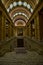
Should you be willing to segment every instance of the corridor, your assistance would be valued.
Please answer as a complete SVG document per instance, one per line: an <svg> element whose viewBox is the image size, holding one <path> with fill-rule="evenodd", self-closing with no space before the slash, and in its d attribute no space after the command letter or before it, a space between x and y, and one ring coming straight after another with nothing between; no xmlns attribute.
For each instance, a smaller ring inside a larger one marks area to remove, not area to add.
<svg viewBox="0 0 43 65"><path fill-rule="evenodd" d="M0 0L0 65L43 65L43 0Z"/></svg>

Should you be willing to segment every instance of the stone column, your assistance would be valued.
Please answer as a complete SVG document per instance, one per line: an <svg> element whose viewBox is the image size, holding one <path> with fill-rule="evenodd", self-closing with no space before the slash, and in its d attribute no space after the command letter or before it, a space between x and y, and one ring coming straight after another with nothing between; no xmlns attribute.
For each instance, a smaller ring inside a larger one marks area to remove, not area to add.
<svg viewBox="0 0 43 65"><path fill-rule="evenodd" d="M24 27L23 30L23 36L26 36L26 27Z"/></svg>
<svg viewBox="0 0 43 65"><path fill-rule="evenodd" d="M16 33L18 32L17 27L15 27L14 32L14 36L15 36L19 35Z"/></svg>
<svg viewBox="0 0 43 65"><path fill-rule="evenodd" d="M9 31L10 29L9 35L10 33L10 37L12 37L12 27L10 22L9 27Z"/></svg>
<svg viewBox="0 0 43 65"><path fill-rule="evenodd" d="M27 27L26 27L24 28L23 29L23 36L27 36L27 29L26 31Z"/></svg>
<svg viewBox="0 0 43 65"><path fill-rule="evenodd" d="M8 24L8 36L10 39L11 36L11 34L10 31L11 33L10 29L11 31L10 26L10 21Z"/></svg>
<svg viewBox="0 0 43 65"><path fill-rule="evenodd" d="M14 33L13 23L12 25L10 22L10 36L13 37Z"/></svg>
<svg viewBox="0 0 43 65"><path fill-rule="evenodd" d="M14 36L14 26L12 26L12 30L13 32L12 36Z"/></svg>
<svg viewBox="0 0 43 65"><path fill-rule="evenodd" d="M0 10L0 42L2 39L2 12Z"/></svg>
<svg viewBox="0 0 43 65"><path fill-rule="evenodd" d="M14 29L13 31L13 26L11 26L11 37L13 37L13 33Z"/></svg>
<svg viewBox="0 0 43 65"><path fill-rule="evenodd" d="M37 40L38 39L37 28L37 24L36 17L34 18L35 26L35 39Z"/></svg>
<svg viewBox="0 0 43 65"><path fill-rule="evenodd" d="M6 39L6 33L5 22L5 17L3 13L2 16L2 41Z"/></svg>
<svg viewBox="0 0 43 65"><path fill-rule="evenodd" d="M38 13L37 13L34 19L35 23L35 38L38 40L40 40L40 34L39 23L39 17Z"/></svg>
<svg viewBox="0 0 43 65"><path fill-rule="evenodd" d="M29 25L27 28L27 36L29 36Z"/></svg>
<svg viewBox="0 0 43 65"><path fill-rule="evenodd" d="M11 25L11 38L13 35L13 29Z"/></svg>
<svg viewBox="0 0 43 65"><path fill-rule="evenodd" d="M29 21L29 37L31 37L31 23Z"/></svg>

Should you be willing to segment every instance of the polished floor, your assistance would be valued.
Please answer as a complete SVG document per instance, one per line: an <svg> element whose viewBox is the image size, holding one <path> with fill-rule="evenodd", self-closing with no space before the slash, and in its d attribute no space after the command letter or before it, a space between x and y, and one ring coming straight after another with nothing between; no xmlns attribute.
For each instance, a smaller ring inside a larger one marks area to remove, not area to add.
<svg viewBox="0 0 43 65"><path fill-rule="evenodd" d="M43 65L43 56L40 55L34 51L28 51L24 49L26 48L15 48L15 50L11 52L6 53L3 57L0 57L0 65Z"/></svg>

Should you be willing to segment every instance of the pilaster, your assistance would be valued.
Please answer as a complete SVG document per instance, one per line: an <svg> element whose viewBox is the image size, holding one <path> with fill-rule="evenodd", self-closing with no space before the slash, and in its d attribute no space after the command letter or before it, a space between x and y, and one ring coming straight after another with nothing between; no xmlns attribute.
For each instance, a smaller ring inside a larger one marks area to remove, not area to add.
<svg viewBox="0 0 43 65"><path fill-rule="evenodd" d="M3 13L2 16L2 41L6 39L6 33L5 22L5 17Z"/></svg>
<svg viewBox="0 0 43 65"><path fill-rule="evenodd" d="M31 37L31 23L29 21L29 37Z"/></svg>
<svg viewBox="0 0 43 65"><path fill-rule="evenodd" d="M34 20L35 22L35 38L39 40L40 40L40 34L39 23L39 17L38 13L37 13Z"/></svg>

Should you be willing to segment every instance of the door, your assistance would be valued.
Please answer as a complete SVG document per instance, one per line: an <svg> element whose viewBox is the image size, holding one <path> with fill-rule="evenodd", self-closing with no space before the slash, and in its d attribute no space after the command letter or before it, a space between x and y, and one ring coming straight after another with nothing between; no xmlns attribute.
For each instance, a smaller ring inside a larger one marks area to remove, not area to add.
<svg viewBox="0 0 43 65"><path fill-rule="evenodd" d="M17 39L17 47L24 47L24 40L22 39Z"/></svg>

